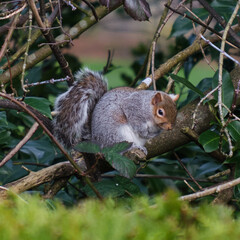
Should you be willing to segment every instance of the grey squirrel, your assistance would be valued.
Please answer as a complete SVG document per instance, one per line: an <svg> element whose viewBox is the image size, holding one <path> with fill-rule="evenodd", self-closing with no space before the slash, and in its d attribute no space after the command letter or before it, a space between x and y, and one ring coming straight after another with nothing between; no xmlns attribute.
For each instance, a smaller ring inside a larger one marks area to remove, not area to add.
<svg viewBox="0 0 240 240"><path fill-rule="evenodd" d="M168 94L160 91L144 90L139 90L127 87L121 87L108 91L106 79L99 73L84 68L84 70L77 72L75 76L76 80L74 84L66 92L62 94L56 99L55 106L56 116L53 122L54 130L54 134L58 141L67 148L70 148L82 141L91 141L96 143L103 147L114 145L116 143L126 141L132 143L132 148L139 148L147 155L147 151L144 145L148 139L158 135L162 129L168 130L172 128L175 122L177 113L175 101L178 99L178 95Z"/></svg>

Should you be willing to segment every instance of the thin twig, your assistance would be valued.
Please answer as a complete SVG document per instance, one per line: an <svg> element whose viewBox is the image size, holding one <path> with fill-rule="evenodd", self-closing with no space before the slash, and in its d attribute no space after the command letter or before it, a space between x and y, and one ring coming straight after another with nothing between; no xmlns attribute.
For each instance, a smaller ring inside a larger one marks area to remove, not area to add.
<svg viewBox="0 0 240 240"><path fill-rule="evenodd" d="M197 192L196 191L185 179L184 182L193 192Z"/></svg>
<svg viewBox="0 0 240 240"><path fill-rule="evenodd" d="M207 11L212 15L223 28L227 28L225 27L227 26L223 18L216 12L214 8L209 5L205 0L198 0ZM229 34L236 42L238 47L240 47L240 37L235 33L233 29L232 30L230 26L228 31L229 33Z"/></svg>
<svg viewBox="0 0 240 240"><path fill-rule="evenodd" d="M24 60L23 65L21 79L21 84L23 92L27 92L29 91L25 89L24 84L24 78L26 67L27 60L28 56L29 48L31 40L32 30L32 12L30 8L29 10L29 29L26 49L24 56Z"/></svg>
<svg viewBox="0 0 240 240"><path fill-rule="evenodd" d="M82 1L91 9L92 13L95 18L96 22L100 21L99 20L98 16L94 7L89 1L85 0Z"/></svg>
<svg viewBox="0 0 240 240"><path fill-rule="evenodd" d="M199 184L194 178L192 175L185 166L182 161L176 153L175 151L174 154L176 158L182 167L186 172L192 180L198 187L201 191L202 188Z"/></svg>
<svg viewBox="0 0 240 240"><path fill-rule="evenodd" d="M191 194L183 196L180 197L180 200L188 201L192 201L199 198L210 195L216 193L218 193L222 191L233 187L239 184L240 184L240 178L237 178L237 179L224 183L220 184L217 186L208 188L202 191L201 191Z"/></svg>
<svg viewBox="0 0 240 240"><path fill-rule="evenodd" d="M13 102L23 109L26 112L38 122L39 124L50 138L57 146L62 153L70 162L77 171L81 177L82 175L84 179L89 186L94 192L99 199L102 200L103 198L95 187L87 176L84 176L84 173L77 164L71 157L63 147L56 139L53 135L45 126L39 118L25 106L22 102L18 101L14 98L7 94L3 93L0 92L0 96L9 100Z"/></svg>
<svg viewBox="0 0 240 240"><path fill-rule="evenodd" d="M11 24L11 26L6 37L4 42L1 48L0 53L0 62L6 51L9 43L11 39L12 35L17 23L19 16L19 12L14 18Z"/></svg>
<svg viewBox="0 0 240 240"><path fill-rule="evenodd" d="M176 180L185 181L183 180L190 181L194 181L190 178L175 176L167 176L151 174L137 174L133 177L135 178L139 178L154 179L165 179ZM102 174L101 177L104 178L112 178L116 176L116 174ZM207 183L208 182L212 182L212 179L206 180L208 179L194 179L199 182L203 182ZM213 181L216 182L218 181Z"/></svg>
<svg viewBox="0 0 240 240"><path fill-rule="evenodd" d="M21 55L25 52L28 45L30 46L34 44L37 39L41 36L41 31L39 30L37 30L32 34L31 41L29 44L28 42L23 45L12 57L11 55L10 62L11 64L15 61L19 59ZM58 7L55 7L55 8L52 13L48 18L47 20L49 27L46 28L49 29L50 29L51 26L58 13ZM7 63L0 68L5 69L8 67ZM34 27L33 25L32 27Z"/></svg>
<svg viewBox="0 0 240 240"><path fill-rule="evenodd" d="M207 39L202 35L199 36L203 39L203 40L214 48L222 54L224 55L233 61L237 64L240 65L240 62L235 59L229 55L229 54L224 51L223 51L213 44L212 43L212 42Z"/></svg>
<svg viewBox="0 0 240 240"><path fill-rule="evenodd" d="M57 79L52 79L40 82L33 83L29 84L25 84L24 87L26 88L36 86L47 84L54 84L58 82L60 82L69 81L70 79L70 77L66 76L65 78Z"/></svg>
<svg viewBox="0 0 240 240"><path fill-rule="evenodd" d="M170 93L169 92L172 88L174 81L171 77L170 75L168 78L168 84L165 91L166 93ZM182 67L184 62L179 62L179 63L174 70L173 73L175 75L179 72Z"/></svg>
<svg viewBox="0 0 240 240"><path fill-rule="evenodd" d="M23 3L24 4L17 9L14 9L3 13L2 15L1 13L0 20L2 20L7 19L12 17L13 16L17 14L21 14L19 13L26 7L26 3L23 1L22 1Z"/></svg>
<svg viewBox="0 0 240 240"><path fill-rule="evenodd" d="M222 96L222 87L223 81L222 83L223 64L223 58L225 54L224 55L225 44L227 36L228 33L231 27L232 23L236 16L238 12L238 10L240 6L240 0L238 0L238 2L228 22L224 31L222 39L220 55L219 60L219 68L218 83L220 87L218 90L218 104L220 118L222 126L226 125L225 124L223 113ZM232 157L233 153L233 148L231 139L227 129L225 127L223 130L227 138L229 146L229 153L227 154L223 152L222 153L228 157Z"/></svg>
<svg viewBox="0 0 240 240"><path fill-rule="evenodd" d="M54 44L55 45L51 44L49 45L53 53L60 65L65 75L69 76L71 79L72 80L68 82L70 86L74 82L74 78L71 70L68 63L60 50L59 46ZM33 0L28 0L29 5L33 13L34 17L38 24L41 28L41 30L44 36L49 43L56 43L55 39L51 32L45 28L48 27L43 23L40 16L38 12L35 4ZM61 3L59 3L59 8L60 8L61 8ZM59 14L61 13L60 9L59 9ZM61 20L61 16L60 14L60 18Z"/></svg>
<svg viewBox="0 0 240 240"><path fill-rule="evenodd" d="M225 170L221 172L215 174L208 177L207 178L207 179L212 180L223 176L228 175L232 172L230 171L232 170L228 169L226 170Z"/></svg>
<svg viewBox="0 0 240 240"><path fill-rule="evenodd" d="M156 82L154 74L155 70L155 58L156 44L162 30L168 20L172 15L172 13L171 12L168 16L168 9L166 6L161 17L156 31L149 51L147 68L146 72L146 76L149 75L150 65L151 65L152 78L153 86L153 87L156 92ZM172 1L173 0L168 0L168 1L167 5L171 5ZM184 1L186 0L182 0ZM151 62L150 60L151 58Z"/></svg>
<svg viewBox="0 0 240 240"><path fill-rule="evenodd" d="M0 163L0 167L1 167L9 161L20 149L25 144L26 144L35 132L37 129L39 125L37 122L35 122L23 139L8 153Z"/></svg>
<svg viewBox="0 0 240 240"><path fill-rule="evenodd" d="M219 89L220 86L218 86L212 90L208 93L202 98L201 99L197 105L194 111L192 121L193 119L193 122L191 128L192 129L194 129L197 123L196 120L196 116L199 108L201 104L215 92Z"/></svg>

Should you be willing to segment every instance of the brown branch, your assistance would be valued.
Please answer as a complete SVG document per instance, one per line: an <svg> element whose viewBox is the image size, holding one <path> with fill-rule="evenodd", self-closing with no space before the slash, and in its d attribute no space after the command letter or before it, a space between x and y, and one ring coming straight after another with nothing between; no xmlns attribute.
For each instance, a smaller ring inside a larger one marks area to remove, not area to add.
<svg viewBox="0 0 240 240"><path fill-rule="evenodd" d="M12 19L11 25L9 29L8 33L2 46L0 52L0 62L6 51L9 43L11 39L12 35L17 23L19 16L19 14L17 14L16 16L15 14L13 21Z"/></svg>
<svg viewBox="0 0 240 240"><path fill-rule="evenodd" d="M9 62L12 64L14 62L19 59L21 55L25 52L28 45L31 46L41 35L41 31L39 30L35 30L31 38L31 42L25 44L11 57ZM55 19L58 14L58 8L57 5L51 14L48 18L47 21L49 26L51 26L53 23ZM7 63L0 68L5 70L8 66L9 69L9 64ZM10 72L10 69L9 70Z"/></svg>
<svg viewBox="0 0 240 240"><path fill-rule="evenodd" d="M24 144L26 144L29 139L30 139L37 129L39 125L37 122L35 122L23 139L8 153L0 163L0 167L1 167L9 161L21 148Z"/></svg>
<svg viewBox="0 0 240 240"><path fill-rule="evenodd" d="M189 137L182 133L182 129L187 128L191 128L193 121L193 114L198 104L199 100L195 100L182 108L178 112L176 124L173 130L163 131L161 134L154 138L149 140L146 144L146 147L148 151L147 159L148 159L162 154L173 150L174 149L192 141ZM210 123L215 120L215 116L207 104L203 105L200 105L197 112L196 117L196 126L194 130L196 134L200 135L203 132L210 128ZM240 67L237 66L231 73L231 78L235 89L237 88L240 74ZM238 106L240 103L240 97L239 95L236 102Z"/></svg>
<svg viewBox="0 0 240 240"><path fill-rule="evenodd" d="M28 19L28 14L26 14L21 16L20 16L16 25L16 27L18 27L24 25L25 23ZM2 36L4 34L10 29L12 22L10 22L0 27L0 35Z"/></svg>
<svg viewBox="0 0 240 240"><path fill-rule="evenodd" d="M49 45L52 51L63 71L65 75L70 77L72 79L68 82L70 86L74 81L74 78L71 70L69 67L69 65L62 53L59 47L56 43L54 36L52 34L45 24L43 23L41 18L39 14L36 6L33 0L28 0L28 3L33 13L34 17L38 24L42 33L50 45Z"/></svg>
<svg viewBox="0 0 240 240"><path fill-rule="evenodd" d="M32 54L28 56L26 68L27 69L31 68L52 54L51 48L49 46L45 45L45 46L41 48ZM72 27L69 31L69 33L72 39L76 38L85 31L96 23L96 19L92 16L90 17L86 17ZM95 9L99 18L100 19L104 17L121 5L122 4L117 4L114 9L108 10L104 7L101 6ZM22 71L22 69L23 61L21 61L15 65L11 68L12 72L12 76L13 78L19 75ZM4 73L0 75L0 83L3 84L7 83L9 80L9 70L8 70L4 72ZM58 41L68 40L68 36L67 36L63 34L59 36L55 39ZM62 45L63 46L67 44L65 41Z"/></svg>
<svg viewBox="0 0 240 240"><path fill-rule="evenodd" d="M18 194L38 186L45 183L50 182L56 179L58 179L63 177L67 177L72 175L77 172L76 171L74 167L68 162L62 162L64 163L59 163L44 169L34 172L33 171L28 175L24 177L13 182L7 184L2 187L9 189L15 193ZM8 193L6 190L0 189L0 198L3 199L7 197Z"/></svg>
<svg viewBox="0 0 240 240"><path fill-rule="evenodd" d="M154 76L156 80L161 78L162 77L166 74L174 67L180 62L184 61L190 56L201 50L200 45L198 40L193 42L193 44L175 55L167 61L161 65L159 67L155 72L154 75L156 76ZM208 38L210 39L207 39L213 43L217 42L220 40L218 36L215 35ZM237 25L236 25L232 28L237 32L239 32L240 31L240 27ZM202 40L201 43L201 44L203 48L208 46L208 43ZM140 84L137 88L140 89L147 88ZM152 75L148 76L148 77L152 78ZM1 75L0 78L1 80Z"/></svg>
<svg viewBox="0 0 240 240"><path fill-rule="evenodd" d="M89 1L85 0L82 1L91 9L93 16L94 16L96 21L98 22L99 20L98 16L94 7Z"/></svg>
<svg viewBox="0 0 240 240"><path fill-rule="evenodd" d="M178 11L174 9L166 4L164 5L172 11L178 14L179 15L183 16L183 17L188 19L198 24L207 29L213 33L217 35L221 38L222 36L222 34L218 32L213 28L212 28L208 25L204 23L205 22L199 20L196 18L194 18L184 13ZM228 41L234 44L236 44L232 42L231 39L228 39Z"/></svg>
<svg viewBox="0 0 240 240"><path fill-rule="evenodd" d="M49 119L45 116L39 112L37 110L26 104L24 104L26 108L30 111L35 115L36 115L39 120L44 124L49 131L52 131L52 124L50 119ZM26 111L18 105L13 102L6 100L4 100L0 99L0 108L11 109L24 112Z"/></svg>
<svg viewBox="0 0 240 240"><path fill-rule="evenodd" d="M0 92L0 96L9 100L10 100L20 107L39 123L39 125L43 128L46 133L50 138L56 145L69 162L70 162L77 171L78 172L80 176L82 176L91 189L93 190L97 197L101 200L103 199L99 192L98 191L87 176L84 175L84 173L77 163L76 163L68 153L63 147L56 139L51 132L46 127L38 117L25 106L22 102L18 101L14 98L7 94L3 93Z"/></svg>
<svg viewBox="0 0 240 240"><path fill-rule="evenodd" d="M184 165L182 161L176 153L175 151L174 154L176 158L182 167L186 172L192 180L198 187L201 191L202 189L201 185L199 185L199 184L188 170L185 165Z"/></svg>
<svg viewBox="0 0 240 240"><path fill-rule="evenodd" d="M178 180L185 181L183 180L189 181L193 181L193 179L184 177L174 176L166 176L151 174L137 174L133 177L135 178L139 178L154 179L163 179ZM117 175L115 174L102 174L101 178L113 178ZM209 183L212 182L218 182L214 180L200 179L195 179L199 182Z"/></svg>
<svg viewBox="0 0 240 240"><path fill-rule="evenodd" d="M219 184L218 186L211 187L204 190L205 191L200 191L195 193L183 196L180 197L180 200L188 201L192 201L199 198L210 195L215 193L219 193L227 189L229 189L239 184L240 184L240 178L237 178L237 179L230 181L226 183Z"/></svg>
<svg viewBox="0 0 240 240"><path fill-rule="evenodd" d="M181 146L191 141L188 137L184 135L181 131L182 128L187 125L187 126L191 127L192 123L192 114L198 103L197 99L195 102L189 104L179 111L177 122L177 126L173 130L164 132L157 137L148 141L147 148L149 153L148 158L156 156L172 150L177 147ZM10 184L5 185L4 187L8 187L12 186L14 191L16 189L18 193L25 191L39 185L57 178L55 175L55 170L56 164L46 169L46 173L44 169L39 171L33 174L37 177L33 180L31 174L24 178L14 182ZM198 133L204 131L210 127L210 123L214 118L214 114L210 110L207 105L201 106L200 105L198 113L196 117L197 123L195 131ZM240 67L236 67L231 74L233 82L234 87L237 88L240 71ZM68 166L70 165L69 173L73 174L74 169L69 163L64 163ZM6 197L6 191L2 190L0 192L0 199L3 193ZM45 176L45 174L47 179L39 181L40 176ZM236 101L238 106L240 102L240 97L239 95ZM60 176L70 176L65 173ZM85 166L80 168L85 171ZM52 177L49 181L49 174ZM104 172L103 167L100 172ZM56 171L58 174L58 169ZM19 190L20 186L22 188Z"/></svg>
<svg viewBox="0 0 240 240"><path fill-rule="evenodd" d="M71 176L66 176L68 177L63 177L59 179L56 179L53 184L51 184L50 188L43 196L44 199L51 199L64 187L65 187L70 177Z"/></svg>
<svg viewBox="0 0 240 240"><path fill-rule="evenodd" d="M215 11L215 9L210 6L205 0L198 0L201 4L216 20L223 28L225 28L227 24L226 23L222 17ZM240 44L240 37L236 34L232 28L229 29L229 35L237 42L235 43L239 48Z"/></svg>

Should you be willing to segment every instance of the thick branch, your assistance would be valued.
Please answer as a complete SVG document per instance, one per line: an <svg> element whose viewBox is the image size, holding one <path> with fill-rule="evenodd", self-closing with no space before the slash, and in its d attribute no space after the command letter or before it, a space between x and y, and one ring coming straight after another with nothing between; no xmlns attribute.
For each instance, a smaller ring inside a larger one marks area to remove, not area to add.
<svg viewBox="0 0 240 240"><path fill-rule="evenodd" d="M197 106L199 100L196 100L179 110L177 118L176 125L173 130L163 132L158 136L152 139L147 142L146 146L148 150L148 154L147 158L150 158L159 155L172 150L185 144L192 140L182 133L182 129L187 127L191 128L193 121L193 113ZM208 106L208 104L200 105L197 112L196 121L196 126L194 130L198 135L210 128L210 122L214 120L215 116ZM238 66L231 72L231 76L233 84L236 89L238 84L240 73L240 67ZM238 106L240 103L240 96L238 96L237 101Z"/></svg>
<svg viewBox="0 0 240 240"><path fill-rule="evenodd" d="M8 184L4 185L4 187L9 189L15 193L18 194L38 186L47 182L48 182L64 177L64 178L73 175L76 171L72 165L68 162L62 162L64 163L59 163L49 167L36 172L30 172L30 174L26 176ZM2 199L7 197L8 191L4 190L5 189L0 189L0 198Z"/></svg>
<svg viewBox="0 0 240 240"><path fill-rule="evenodd" d="M148 158L159 155L174 149L175 148L183 145L191 141L191 139L181 132L182 128L187 126L191 127L192 123L192 115L198 101L189 104L179 111L176 127L171 131L163 132L157 137L147 142L147 148L149 153ZM60 163L41 170L37 172L31 173L27 176L16 181L5 185L4 187L9 188L10 186L12 190L17 193L20 193L37 186L55 179L69 176L75 173L74 169L70 163ZM214 115L209 109L207 104L200 107L196 118L197 124L195 130L198 134L204 131L210 127L210 121L214 119ZM240 67L236 67L231 73L232 80L235 88L237 88L238 81L240 73ZM237 182L231 182L223 186L222 190L232 187ZM0 190L0 198L4 198L7 194L5 190ZM100 169L102 173L110 169L104 168ZM86 170L85 165L80 166L81 170ZM238 105L240 102L240 96L238 96L237 103ZM216 188L209 191L216 192Z"/></svg>
<svg viewBox="0 0 240 240"><path fill-rule="evenodd" d="M154 75L156 80L161 78L180 62L185 61L188 57L201 50L201 48L199 42L200 41L195 41L192 45L183 50L177 54L175 55L163 64L155 71ZM220 41L220 39L218 36L214 35L215 36L211 36L208 40L212 42L213 43ZM237 25L231 28L236 32L238 32L240 31L240 27ZM201 45L203 48L209 45L208 44L208 43L203 41L201 41ZM149 77L151 78L152 76L150 75Z"/></svg>

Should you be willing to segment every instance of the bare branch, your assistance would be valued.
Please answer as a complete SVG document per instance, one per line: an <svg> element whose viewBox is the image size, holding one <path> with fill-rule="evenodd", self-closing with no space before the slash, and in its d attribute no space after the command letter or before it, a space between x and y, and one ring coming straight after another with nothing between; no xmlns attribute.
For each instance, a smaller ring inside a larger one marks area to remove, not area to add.
<svg viewBox="0 0 240 240"><path fill-rule="evenodd" d="M30 139L37 129L39 125L37 122L35 122L23 139L16 145L16 147L9 152L0 163L0 167L1 167L9 161L21 148L24 144L26 144L29 139Z"/></svg>

